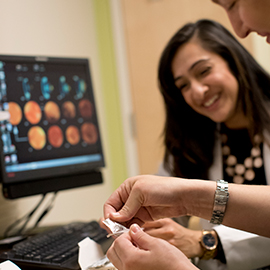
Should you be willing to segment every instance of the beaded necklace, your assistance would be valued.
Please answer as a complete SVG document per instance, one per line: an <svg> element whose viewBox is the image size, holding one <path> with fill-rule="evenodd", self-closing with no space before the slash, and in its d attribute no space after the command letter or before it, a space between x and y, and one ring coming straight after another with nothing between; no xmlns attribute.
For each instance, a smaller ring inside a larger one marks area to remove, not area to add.
<svg viewBox="0 0 270 270"><path fill-rule="evenodd" d="M254 136L254 145L251 149L249 157L245 158L243 164L239 163L235 155L231 154L231 148L227 145L228 137L226 134L221 134L222 148L223 159L225 163L224 165L226 166L225 170L228 176L232 177L234 183L241 184L246 180L251 182L255 177L254 168L261 168L263 164L263 160L262 158L260 145L262 144L262 138L259 134Z"/></svg>

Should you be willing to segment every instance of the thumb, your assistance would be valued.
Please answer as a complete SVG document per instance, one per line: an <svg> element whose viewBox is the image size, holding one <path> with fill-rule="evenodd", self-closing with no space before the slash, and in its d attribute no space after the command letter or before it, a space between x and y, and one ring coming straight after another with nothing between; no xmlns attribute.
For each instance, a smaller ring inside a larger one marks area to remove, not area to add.
<svg viewBox="0 0 270 270"><path fill-rule="evenodd" d="M145 250L149 250L151 246L154 239L154 238L149 235L142 230L137 224L133 224L130 228L130 235L134 243L139 248Z"/></svg>
<svg viewBox="0 0 270 270"><path fill-rule="evenodd" d="M111 212L108 217L116 221L120 222L124 222L129 220L132 219L135 214L137 209L135 210L131 209L126 203L118 212Z"/></svg>
<svg viewBox="0 0 270 270"><path fill-rule="evenodd" d="M111 212L109 217L118 222L124 222L132 219L142 206L143 202L142 204L143 199L142 198L141 199L142 195L139 190L132 190L125 203L121 209L117 212Z"/></svg>

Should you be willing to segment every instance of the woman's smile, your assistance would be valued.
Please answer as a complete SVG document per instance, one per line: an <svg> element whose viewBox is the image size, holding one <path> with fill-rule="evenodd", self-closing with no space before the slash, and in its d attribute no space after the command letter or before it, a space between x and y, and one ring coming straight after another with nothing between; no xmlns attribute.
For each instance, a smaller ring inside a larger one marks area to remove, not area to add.
<svg viewBox="0 0 270 270"><path fill-rule="evenodd" d="M203 105L205 108L209 108L210 109L216 104L220 97L220 94L216 94L203 103Z"/></svg>

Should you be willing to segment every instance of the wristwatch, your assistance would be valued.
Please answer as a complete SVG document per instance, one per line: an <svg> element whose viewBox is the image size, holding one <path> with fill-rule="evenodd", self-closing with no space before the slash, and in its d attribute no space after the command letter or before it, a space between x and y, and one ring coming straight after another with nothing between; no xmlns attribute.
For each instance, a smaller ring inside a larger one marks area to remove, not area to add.
<svg viewBox="0 0 270 270"><path fill-rule="evenodd" d="M217 254L217 250L218 240L216 232L214 230L208 231L204 230L203 232L202 230L202 235L200 241L200 243L202 247L204 252L200 259L205 260L207 260L215 258Z"/></svg>

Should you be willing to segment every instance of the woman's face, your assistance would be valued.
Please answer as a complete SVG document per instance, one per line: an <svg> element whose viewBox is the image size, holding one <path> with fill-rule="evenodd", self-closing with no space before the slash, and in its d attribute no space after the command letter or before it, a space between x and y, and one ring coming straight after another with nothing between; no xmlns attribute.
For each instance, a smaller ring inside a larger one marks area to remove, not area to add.
<svg viewBox="0 0 270 270"><path fill-rule="evenodd" d="M199 43L195 41L190 41L179 48L172 62L172 71L176 86L181 92L187 104L196 112L209 118L215 122L225 122L228 127L235 127L239 121L239 117L241 113L237 112L236 107L238 96L238 82L230 70L226 62L218 55L203 49Z"/></svg>
<svg viewBox="0 0 270 270"><path fill-rule="evenodd" d="M239 37L244 38L251 32L255 32L262 36L265 36L268 43L270 43L270 22L269 18L270 10L270 0L211 0L223 7L226 11L234 29L236 33Z"/></svg>

